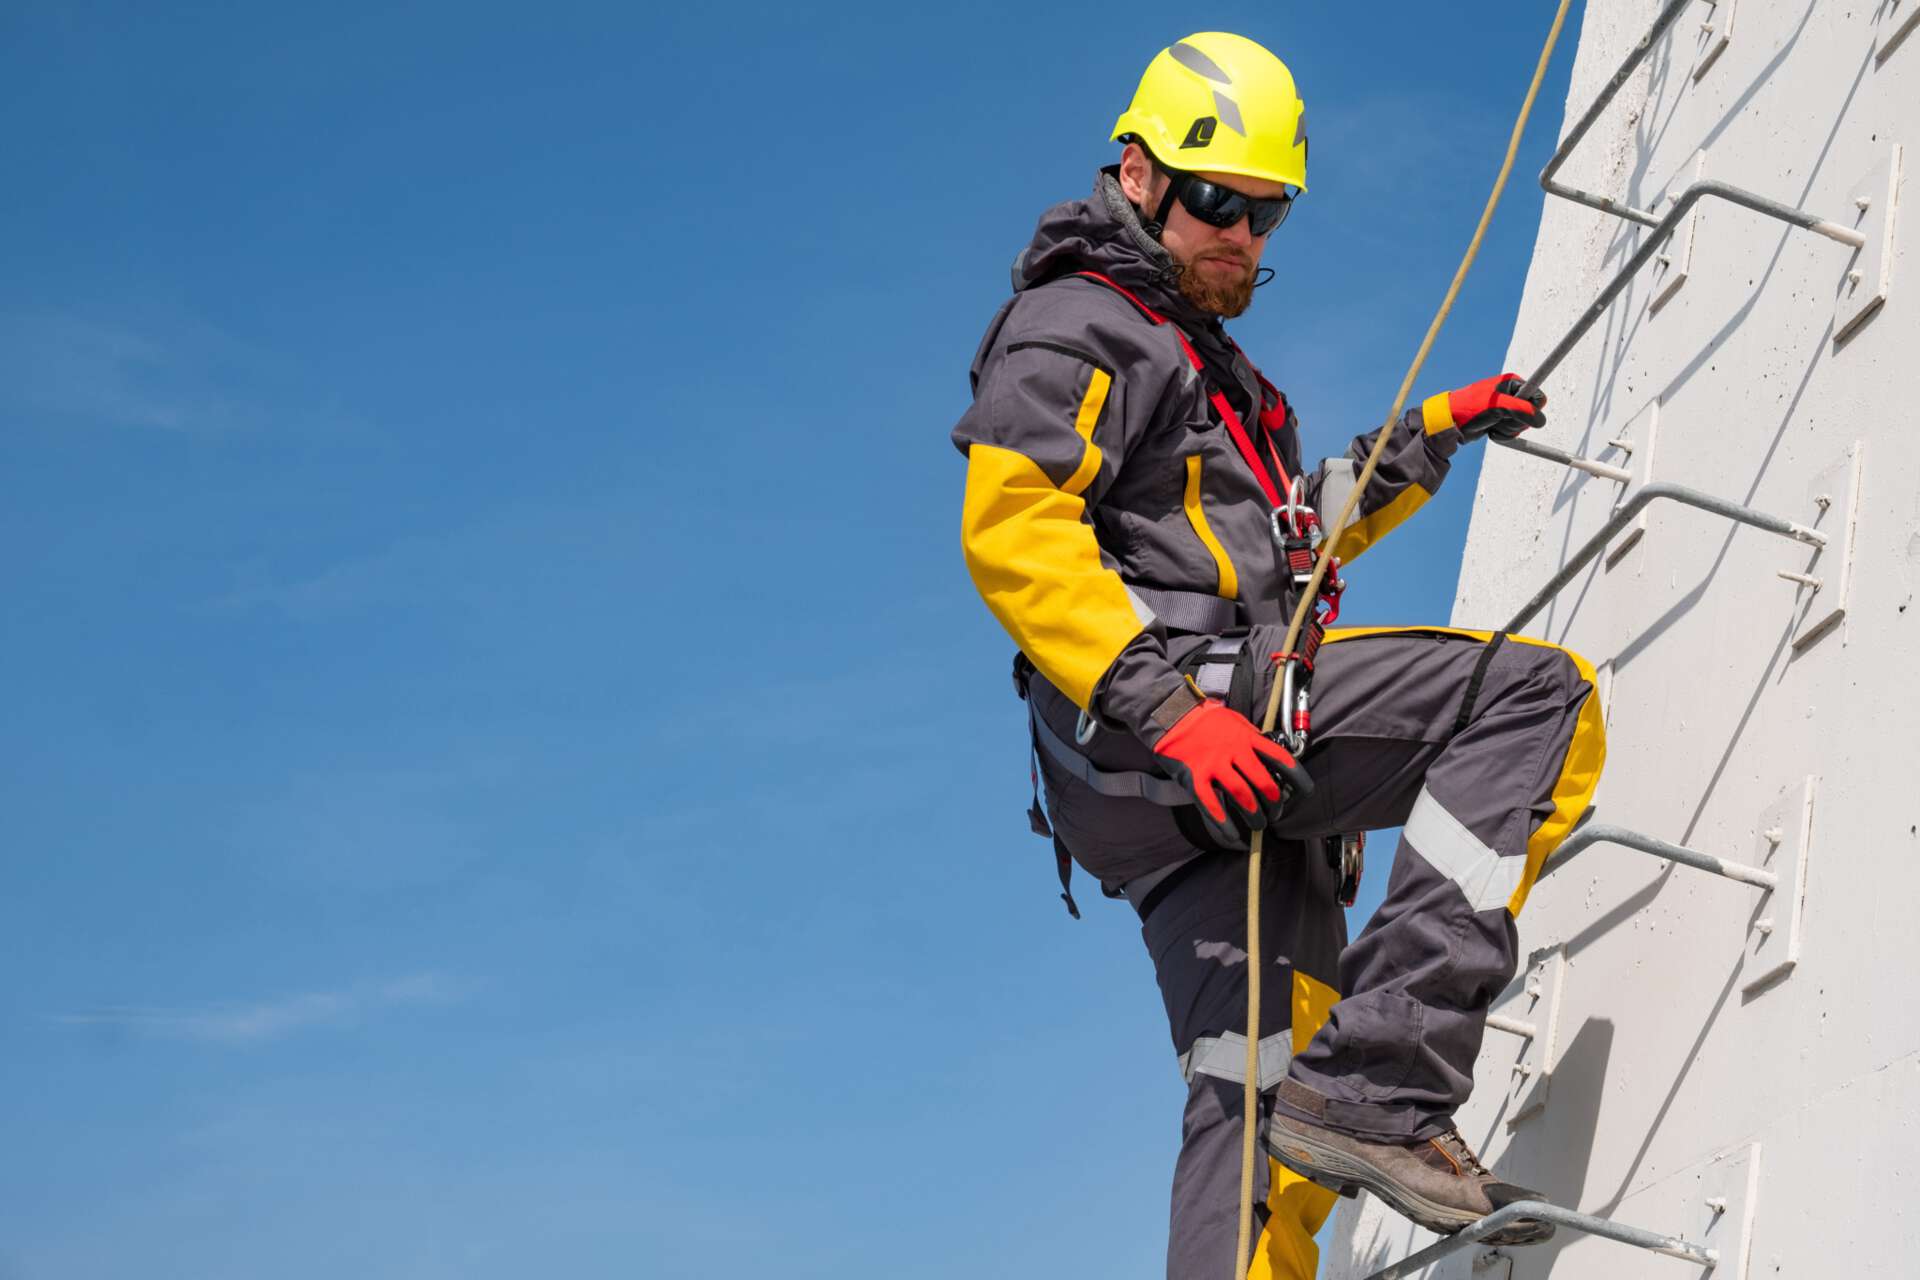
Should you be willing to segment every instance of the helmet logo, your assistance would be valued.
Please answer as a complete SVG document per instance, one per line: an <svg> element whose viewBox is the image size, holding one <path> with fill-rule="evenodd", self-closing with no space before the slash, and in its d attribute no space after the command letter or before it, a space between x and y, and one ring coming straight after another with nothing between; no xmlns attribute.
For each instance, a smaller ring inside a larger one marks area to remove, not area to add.
<svg viewBox="0 0 1920 1280"><path fill-rule="evenodd" d="M1181 149L1206 147L1211 143L1218 123L1217 117L1212 116L1203 116L1195 119L1180 146Z"/></svg>

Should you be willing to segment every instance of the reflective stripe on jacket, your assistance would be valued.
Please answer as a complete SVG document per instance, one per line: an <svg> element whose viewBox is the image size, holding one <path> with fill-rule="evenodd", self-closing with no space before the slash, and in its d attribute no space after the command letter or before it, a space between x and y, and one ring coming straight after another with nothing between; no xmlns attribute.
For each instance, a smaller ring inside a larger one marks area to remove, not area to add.
<svg viewBox="0 0 1920 1280"><path fill-rule="evenodd" d="M971 370L974 402L953 431L954 444L969 458L961 537L968 568L983 599L1040 673L1083 709L1151 744L1196 698L1166 656L1167 628L1128 585L1207 594L1237 601L1248 622L1284 622L1292 591L1269 540L1269 499L1209 405L1209 390L1181 348L1176 325L1212 369L1231 369L1241 403L1271 404L1271 395L1217 322L1189 304L1172 281L1175 268L1163 248L1144 233L1111 168L1098 175L1092 197L1048 209L1014 268L1015 293L988 326ZM1427 424L1416 406L1394 438L1335 553L1349 561L1418 509L1440 485L1461 436L1448 422ZM1309 504L1337 506L1374 441L1369 431L1306 478ZM1288 474L1300 474L1299 434L1290 420L1276 439ZM1172 323L1157 325L1116 289L1073 273L1098 272Z"/></svg>

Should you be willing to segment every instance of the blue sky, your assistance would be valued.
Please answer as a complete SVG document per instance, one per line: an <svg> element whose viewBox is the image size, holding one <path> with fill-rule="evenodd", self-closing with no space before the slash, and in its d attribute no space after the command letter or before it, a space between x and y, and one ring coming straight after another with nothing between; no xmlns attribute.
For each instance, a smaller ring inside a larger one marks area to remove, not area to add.
<svg viewBox="0 0 1920 1280"><path fill-rule="evenodd" d="M1471 229L1552 6L1455 6L1104 5L1097 14L990 3L966 10L740 5L666 15L632 6L86 6L25 3L0 13L1 426L5 434L6 887L0 893L0 1277L701 1277L764 1267L788 1276L1158 1275L1182 1088L1131 913L1092 894L1085 921L1065 919L1045 845L1025 834L1022 711L1007 687L1008 643L971 593L956 547L961 462L947 443L974 346L1040 209L1084 193L1144 61L1190 28L1240 30L1290 59L1314 125L1312 189L1267 254L1279 274L1235 332L1300 409L1313 456L1380 418ZM1495 372L1507 347L1577 32L1569 30L1488 248L1417 395ZM1443 495L1353 571L1349 620L1445 620L1479 460L1467 453Z"/></svg>

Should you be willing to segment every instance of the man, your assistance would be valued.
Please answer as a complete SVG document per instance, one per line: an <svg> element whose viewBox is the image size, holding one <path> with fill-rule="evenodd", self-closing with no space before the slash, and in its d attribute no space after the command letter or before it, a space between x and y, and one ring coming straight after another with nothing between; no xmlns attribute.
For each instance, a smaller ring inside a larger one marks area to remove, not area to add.
<svg viewBox="0 0 1920 1280"><path fill-rule="evenodd" d="M1245 1052L1245 847L1249 831L1265 827L1261 1124L1273 1163L1261 1162L1253 1275L1310 1277L1318 1260L1312 1239L1339 1191L1365 1188L1424 1225L1451 1232L1530 1192L1488 1174L1449 1119L1468 1094L1486 1009L1516 969L1515 919L1544 860L1588 806L1605 751L1591 667L1575 655L1535 640L1442 628L1333 630L1288 667L1297 685L1312 680L1311 732L1299 757L1257 729L1313 532L1299 499L1332 519L1375 435L1303 476L1295 418L1221 327L1250 304L1265 246L1306 184L1305 112L1287 67L1254 41L1202 32L1159 53L1115 129L1121 161L1099 173L1091 197L1050 208L1014 267L1015 294L990 323L971 370L976 400L952 434L968 460L962 542L976 588L1015 640L1064 883L1067 854L1140 914L1188 1091L1172 1199L1168 1276L1218 1280L1235 1260ZM1546 398L1509 374L1428 399L1404 417L1348 528L1327 531L1348 562L1408 517L1436 490L1463 442L1540 425ZM1395 825L1404 826L1385 900L1359 940L1347 948L1336 869L1323 854L1325 837ZM1545 1239L1552 1226L1532 1221L1503 1233L1509 1244Z"/></svg>

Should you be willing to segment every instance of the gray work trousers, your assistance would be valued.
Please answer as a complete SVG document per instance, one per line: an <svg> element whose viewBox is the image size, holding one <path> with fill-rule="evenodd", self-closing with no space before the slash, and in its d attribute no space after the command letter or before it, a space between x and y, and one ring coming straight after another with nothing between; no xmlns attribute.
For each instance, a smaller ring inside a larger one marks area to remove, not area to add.
<svg viewBox="0 0 1920 1280"><path fill-rule="evenodd" d="M1270 832L1262 894L1263 987L1261 1085L1267 1096L1286 1074L1329 1099L1325 1123L1356 1136L1407 1143L1445 1130L1470 1090L1487 1008L1516 970L1516 916L1542 863L1587 809L1604 759L1604 735L1590 667L1579 656L1541 641L1449 629L1357 629L1331 632L1318 658L1311 744L1302 759L1317 784ZM1236 1232L1245 1048L1245 856L1199 849L1192 816L1140 800L1103 796L1051 764L1043 754L1050 815L1061 841L1084 868L1109 886L1153 884L1135 895L1189 1094L1174 1188L1168 1276L1212 1278L1227 1270ZM1351 946L1318 842L1329 834L1402 826L1384 902ZM1256 1249L1253 1275L1312 1275L1312 1232L1331 1203L1275 1164L1256 1194L1269 1217ZM1103 769L1151 769L1151 753L1121 734L1099 734L1087 751ZM1034 682L1035 708L1058 732L1072 729L1073 708L1043 681ZM1256 656L1279 648L1279 628L1260 627L1247 642ZM1253 688L1256 720L1272 678L1263 662Z"/></svg>

